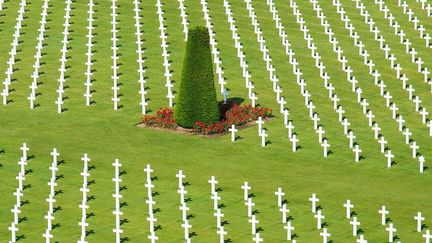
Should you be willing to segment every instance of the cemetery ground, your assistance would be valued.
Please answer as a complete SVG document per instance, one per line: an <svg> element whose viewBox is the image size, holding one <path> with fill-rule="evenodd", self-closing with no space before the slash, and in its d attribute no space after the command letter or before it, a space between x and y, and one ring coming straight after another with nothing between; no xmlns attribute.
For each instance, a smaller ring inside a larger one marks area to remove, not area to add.
<svg viewBox="0 0 432 243"><path fill-rule="evenodd" d="M38 88L37 107L31 111L28 101L40 16L43 0L28 0L14 70L8 105L0 107L0 242L10 241L11 210L14 205L21 146L25 142L30 148L18 234L23 242L42 242L46 226L47 199L52 149L57 148L60 153L55 207L59 207L54 215L53 241L76 242L80 235L80 218L82 157L85 152L90 156L88 238L89 242L114 242L114 236L113 161L118 158L122 164L122 237L132 242L147 242L149 233L144 168L149 163L153 169L156 214L159 242L178 242L184 240L176 174L181 169L186 175L191 231L196 233L191 240L198 242L217 242L216 225L208 180L213 176L218 180L227 236L233 242L250 242L252 238L241 186L245 180L251 185L261 235L266 242L281 242L286 238L275 194L278 187L282 187L299 242L322 242L308 199L313 193L317 194L332 242L355 242L351 226L345 216L344 202L351 199L363 233L370 242L386 242L388 237L378 211L384 204L390 212L388 216L397 229L396 234L402 242L424 242L413 218L420 210L426 219L425 225L432 228L431 193L432 154L429 130L416 112L379 47L352 1L340 0L356 28L399 107L426 160L427 170L419 174L418 160L411 157L411 151L373 81L331 1L319 1L351 66L370 105L394 155L396 164L389 168L371 129L343 72L309 1L296 1L342 102L362 150L363 159L356 163L332 104L324 87L288 1L277 1L276 5L315 105L331 145L329 158L322 157L322 149L297 84L267 5L265 1L252 1L290 111L301 148L293 153L279 109L244 1L230 1L260 104L274 109L275 118L263 124L268 130L268 145L263 148L255 127L240 130L237 135L242 138L232 143L228 134L213 139L135 127L141 116L133 10L133 1L117 1L120 108L114 112L112 102L111 15L111 1L95 0L94 28L92 106L85 106L85 93L87 1L72 2L65 88L64 112L58 115L56 106L65 2L50 1L50 5ZM155 7L156 1L142 0L141 5L143 40L150 113L167 104L166 92L158 16ZM222 0L208 1L230 97L244 98L249 103ZM423 80L399 39L372 1L363 1L415 87L424 107L432 110L430 87ZM178 91L185 44L177 0L163 0L163 7L174 85L173 89ZM5 1L0 14L0 79L4 78L20 1ZM396 2L386 1L426 65L431 67L432 55ZM188 19L193 25L205 25L199 0L186 0ZM425 28L431 31L432 23L418 1L409 0L409 5L420 17Z"/></svg>

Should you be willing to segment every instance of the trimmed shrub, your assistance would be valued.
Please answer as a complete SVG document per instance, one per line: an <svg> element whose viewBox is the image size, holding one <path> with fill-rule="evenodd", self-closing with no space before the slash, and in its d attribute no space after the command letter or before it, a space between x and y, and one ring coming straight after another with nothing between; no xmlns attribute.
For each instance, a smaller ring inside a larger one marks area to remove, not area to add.
<svg viewBox="0 0 432 243"><path fill-rule="evenodd" d="M180 127L190 128L194 127L195 122L200 121L207 125L217 122L220 118L220 116L214 83L214 78L211 53L208 31L206 27L196 27L189 30L184 61L178 98L175 108L174 116L177 123Z"/></svg>

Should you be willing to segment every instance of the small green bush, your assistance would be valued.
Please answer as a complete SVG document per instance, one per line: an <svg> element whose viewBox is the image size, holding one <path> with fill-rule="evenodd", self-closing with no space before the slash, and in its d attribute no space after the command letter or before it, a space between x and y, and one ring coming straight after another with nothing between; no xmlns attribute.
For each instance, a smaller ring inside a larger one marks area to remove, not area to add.
<svg viewBox="0 0 432 243"><path fill-rule="evenodd" d="M204 27L196 27L189 30L188 34L188 38L186 46L186 53L184 59L179 93L175 109L174 117L178 125L186 128L190 128L194 127L195 122L200 121L208 125L219 120L220 116L214 83L214 78L212 60L209 39L208 29Z"/></svg>

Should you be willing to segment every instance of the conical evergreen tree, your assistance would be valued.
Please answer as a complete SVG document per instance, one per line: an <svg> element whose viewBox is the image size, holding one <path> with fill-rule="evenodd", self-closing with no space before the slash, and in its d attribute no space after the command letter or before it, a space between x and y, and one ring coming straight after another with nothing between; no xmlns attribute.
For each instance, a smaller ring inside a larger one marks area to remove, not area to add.
<svg viewBox="0 0 432 243"><path fill-rule="evenodd" d="M176 103L174 116L177 124L182 127L188 128L192 128L197 120L209 124L219 120L220 116L214 83L214 78L211 53L209 38L208 29L204 27L196 27L189 30L185 57L184 57L180 88L177 103Z"/></svg>

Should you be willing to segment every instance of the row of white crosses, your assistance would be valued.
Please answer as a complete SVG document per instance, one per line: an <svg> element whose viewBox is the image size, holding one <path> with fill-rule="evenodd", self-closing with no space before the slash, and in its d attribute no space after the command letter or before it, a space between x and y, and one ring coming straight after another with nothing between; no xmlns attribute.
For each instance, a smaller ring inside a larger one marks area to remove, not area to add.
<svg viewBox="0 0 432 243"><path fill-rule="evenodd" d="M209 181L207 182L210 184L211 188L211 198L213 201L213 208L214 212L213 214L216 218L216 223L217 229L216 233L218 234L220 243L224 243L225 241L225 237L228 233L225 229L223 224L223 220L224 214L223 215L222 210L219 206L219 200L221 200L221 198L218 194L218 192L216 186L218 182L213 175Z"/></svg>
<svg viewBox="0 0 432 243"><path fill-rule="evenodd" d="M16 198L16 202L11 211L13 214L13 220L10 227L8 227L8 229L11 233L11 238L10 243L15 243L17 240L17 233L19 230L18 226L19 222L19 215L21 212L21 199L23 196L24 184L26 172L25 167L28 164L27 159L27 153L29 149L26 144L27 143L23 143L22 147L19 148L22 152L22 156L19 161L18 163L20 166L20 170L17 177L16 178L18 182L18 185L15 192L12 194L17 197Z"/></svg>
<svg viewBox="0 0 432 243"><path fill-rule="evenodd" d="M311 57L315 59L315 65L320 71L320 76L324 82L324 87L328 90L329 94L328 98L333 102L333 107L338 116L339 121L343 127L344 133L350 141L349 146L355 153L355 161L358 162L360 158L360 153L361 151L358 144L354 144L354 140L355 136L353 131L349 128L350 124L347 117L344 116L345 111L342 106L338 103L340 100L335 92L334 93L335 88L332 83L329 83L330 76L325 71L325 67L324 63L320 61L321 57L315 45L307 27L296 4L292 3L293 11L297 18L297 22L300 26L300 29L303 33L304 38L308 43L308 47L311 51ZM282 43L285 47L286 53L290 58L295 55L294 51L290 47L290 42L286 39L287 35L284 28L273 0L268 0L267 3L270 7L270 11L273 15L273 19L275 22L276 27L279 31L279 35L282 39ZM328 156L328 149L329 145L323 138L324 131L322 125L319 124L320 119L317 113L310 111L311 120L314 122L314 128L319 136L319 141L324 149L324 156ZM304 80L300 79L299 82L302 92L303 93L307 93L305 98L309 95L309 90L304 91L306 84ZM296 68L296 64L292 66L294 71ZM291 62L294 64L299 62Z"/></svg>
<svg viewBox="0 0 432 243"><path fill-rule="evenodd" d="M184 4L184 0L178 0L179 4L180 16L182 20L183 30L183 31L185 38L184 40L186 41L188 36L188 29L189 21L188 23L187 18L188 14L186 12L186 8Z"/></svg>
<svg viewBox="0 0 432 243"><path fill-rule="evenodd" d="M357 100L358 104L362 107L362 111L368 120L368 124L374 132L374 137L381 146L381 151L387 159L387 165L391 166L394 156L390 149L385 150L385 145L387 142L383 136L379 136L381 128L379 126L373 119L375 118L371 109L368 109L369 104L366 99L362 98L362 89L356 86L358 82L353 74L352 76L353 71L349 65L347 67L348 60L343 54L342 48L338 45L339 43L334 35L334 33L329 24L324 14L322 13L321 8L317 2L318 1L313 1L317 15L321 19L321 24L325 29L325 33L329 36L328 40L333 46L333 52L337 53L337 59L342 65L342 71L346 72L347 76L346 78L348 82L350 82L352 86L352 92L357 93ZM341 4L337 1L332 2L337 6L337 11L345 14L344 9L339 7ZM356 153L356 158L358 155L359 149L355 147ZM348 22L348 18L344 15L346 17L340 17ZM369 71L370 75L372 72L372 66L370 66ZM355 42L356 46L357 45L363 44ZM348 24L346 22L345 27L348 28ZM363 55L367 56L363 52L359 52ZM365 64L371 63L365 60ZM353 136L348 136L351 140ZM378 82L377 80L374 82Z"/></svg>
<svg viewBox="0 0 432 243"><path fill-rule="evenodd" d="M4 86L3 90L1 94L3 99L3 105L7 105L8 100L7 100L9 93L9 87L11 84L11 78L13 74L14 70L13 67L16 61L17 48L19 44L19 38L21 34L22 24L22 23L24 19L25 8L27 4L25 0L21 0L19 9L18 10L18 16L16 19L17 21L15 27L15 31L13 35L13 40L11 43L12 48L11 49L9 53L9 58L7 62L8 66L7 70L5 72L6 76L5 79L3 83Z"/></svg>
<svg viewBox="0 0 432 243"><path fill-rule="evenodd" d="M170 65L169 59L170 53L169 55L168 49L167 36L165 32L166 28L164 24L164 20L162 7L163 5L160 0L157 0L156 7L157 7L157 11L159 22L159 26L161 42L162 52L164 71L164 76L166 81L165 86L166 88L167 86L167 96L169 103L169 107L173 107L173 103L175 96L174 96L172 91L173 85L171 79L172 75L170 69L171 63Z"/></svg>
<svg viewBox="0 0 432 243"><path fill-rule="evenodd" d="M385 153L385 145L387 142L384 137L380 135L381 128L379 127L378 123L373 120L375 117L372 111L367 109L368 105L367 100L361 97L362 91L360 87L356 87L358 82L355 77L352 73L353 71L350 66L347 66L348 61L345 56L342 56L343 51L338 44L338 42L334 36L333 37L334 33L330 27L330 24L327 22L326 17L322 11L317 1L312 0L310 1L313 5L313 9L315 10L320 21L321 26L325 28L325 32L328 36L330 41L333 45L333 51L338 54L338 61L342 63L342 69L347 75L346 80L351 83L352 87L352 91L357 94L357 101L362 107L363 113L368 120L368 124L374 132L374 137L381 146L381 153ZM360 154L362 151L359 147L359 145L352 142L355 137L354 133L348 133L347 131L349 123L347 119L342 119L340 114L344 111L340 109L335 111L339 112L339 117L340 121L344 127L344 131L345 135L349 138L350 142L350 146L355 154L355 161L358 162L360 158ZM391 150L387 150L388 156L392 157ZM392 162L392 158L386 160L391 163ZM335 102L335 109L336 109L337 99L336 97Z"/></svg>
<svg viewBox="0 0 432 243"><path fill-rule="evenodd" d="M153 197L152 188L154 188L152 181L151 173L154 171L148 163L146 167L144 170L146 173L146 182L145 186L147 189L147 198L146 203L148 206L148 210L149 218L148 216L147 220L149 223L149 230L150 234L148 235L148 239L153 243L157 241L158 240L158 236L156 236L155 231L155 222L157 222L157 220L154 215L154 211L153 208L155 203L156 205L156 201L153 200Z"/></svg>
<svg viewBox="0 0 432 243"><path fill-rule="evenodd" d="M86 36L87 38L87 44L86 42L87 50L87 54L86 52L87 59L85 63L86 65L86 70L85 74L86 76L86 80L84 84L86 88L84 95L84 96L86 100L86 106L90 106L92 94L91 95L92 78L91 80L92 74L92 64L93 66L92 59L93 54L92 51L93 42L92 40L94 36L93 33L93 28L94 30L93 23L94 19L93 16L94 12L93 8L95 5L93 1L94 0L89 0L88 7L89 5L88 14L88 24L87 28L88 32Z"/></svg>
<svg viewBox="0 0 432 243"><path fill-rule="evenodd" d="M379 41L381 50L385 52L385 58L391 62L390 67L396 72L396 76L402 83L402 88L408 92L408 99L414 103L416 112L422 116L422 123L429 127L430 132L430 136L432 136L432 123L427 117L429 114L425 107L419 107L422 102L419 96L414 95L415 90L412 84L408 84L409 79L407 74L401 72L403 68L400 63L396 63L396 58L388 44L385 44L385 40L383 36L377 36L380 32L379 28L375 26L372 18L369 19L369 15L367 11L361 10L363 15L365 16L365 23L368 23L370 27L369 31L375 34L375 40ZM421 57L417 57L418 52L413 48L411 48L411 43L408 38L405 38L405 32L399 28L400 26L397 22L393 22L394 18L390 11L382 0L376 0L375 3L379 5L380 11L384 13L384 17L389 20L389 25L394 27L394 35L399 36L401 44L405 45L405 50L406 54L411 55L411 61L413 64L417 64L417 71L423 78L424 82L430 84L432 93L432 81L429 77L430 72L427 67L423 67L424 62ZM358 8L363 9L365 8L362 4L357 4ZM384 82L381 86L385 87ZM391 97L390 92L387 96Z"/></svg>
<svg viewBox="0 0 432 243"><path fill-rule="evenodd" d="M51 176L50 180L48 184L50 188L50 192L47 199L46 200L48 203L48 208L47 215L45 215L45 219L47 220L47 227L45 233L42 235L45 239L45 243L49 243L53 237L51 233L52 229L52 221L56 218L53 216L54 212L54 203L56 202L55 197L56 193L55 188L58 184L56 182L57 178L56 174L58 170L58 158L59 154L56 148L55 147L51 153L52 157L52 163L50 168L49 166L49 168L51 172Z"/></svg>
<svg viewBox="0 0 432 243"><path fill-rule="evenodd" d="M45 26L47 22L48 11L49 5L49 0L44 0L41 16L40 25L38 30L39 32L37 39L36 52L35 56L35 61L33 65L34 70L33 71L33 75L32 73L31 77L33 81L29 87L31 90L30 94L28 98L30 106L30 109L34 109L35 105L36 97L36 92L38 85L40 62L42 56L43 42L44 38L44 34L46 29Z"/></svg>
<svg viewBox="0 0 432 243"><path fill-rule="evenodd" d="M291 211L287 208L287 203L283 200L283 196L285 196L285 193L281 190L283 189L279 187L275 194L277 197L277 205L282 216L282 222L284 225L284 229L286 229L287 233L287 240L289 240L293 243L296 243L296 241L297 240L293 239L293 231L295 228L292 224L291 219L290 221L287 214Z"/></svg>
<svg viewBox="0 0 432 243"><path fill-rule="evenodd" d="M432 17L432 6L431 4L426 1L428 0L416 0L416 2L420 2L421 4L421 6L422 10L427 11L427 17Z"/></svg>
<svg viewBox="0 0 432 243"><path fill-rule="evenodd" d="M179 208L182 212L182 222L181 227L184 228L184 236L185 242L191 242L191 238L190 236L189 229L193 227L192 226L189 222L188 217L187 218L188 214L189 207L187 207L186 201L185 199L187 192L183 183L183 179L187 176L184 175L182 170L179 170L178 174L175 175L178 179L178 188L177 192L179 193L180 199L180 206Z"/></svg>
<svg viewBox="0 0 432 243"><path fill-rule="evenodd" d="M144 64L145 60L143 56L144 52L144 50L142 46L143 44L141 29L140 14L141 9L140 8L140 0L134 0L134 10L135 16L134 14L135 24L135 30L137 49L138 59L137 57L138 67L139 79L138 81L140 85L140 92L139 90L140 98L140 103L142 110L142 114L145 115L147 110L146 107L148 104L145 95L148 93L145 89L146 78L145 77L145 71Z"/></svg>
<svg viewBox="0 0 432 243"><path fill-rule="evenodd" d="M419 26L420 21L419 19L414 12L408 5L406 1L398 0L398 7L402 7L403 9L403 13L408 16L408 20L412 23L413 23L413 29L419 31L420 38L422 38L426 40L426 46L430 48L432 48L431 44L429 45L431 38L429 34L430 33L426 33L426 29L421 23ZM423 2L422 7L423 10L427 9L428 13L427 17L432 17L431 12L432 8L430 4L428 4L427 8L426 6L425 2L424 4ZM428 36L427 38L425 37Z"/></svg>
<svg viewBox="0 0 432 243"><path fill-rule="evenodd" d="M295 128L293 124L289 119L289 109L285 108L287 102L283 96L281 95L283 91L277 83L280 81L276 75L276 69L272 63L272 59L269 55L268 51L269 51L265 43L266 42L264 38L255 13L254 8L250 0L244 0L246 7L248 11L251 22L254 27L254 31L256 35L262 54L263 59L266 64L266 69L269 74L269 78L272 83L273 91L275 92L277 101L280 106L280 112L284 117L284 124L288 131L288 137L292 143L292 150L295 152L297 149L297 144L299 140L293 130ZM264 129L258 128L259 134L262 138L262 146L266 145L265 144L265 139L268 135ZM313 110L314 106L311 102L304 102L309 109ZM305 97L305 101L311 96L307 92L301 93ZM297 80L299 80L302 72L294 72L297 76ZM290 59L290 62L293 63L294 59Z"/></svg>
<svg viewBox="0 0 432 243"><path fill-rule="evenodd" d="M347 75L346 80L351 83L352 87L352 91L357 93L357 102L361 105L363 109L363 113L368 119L368 124L374 132L374 138L379 142L378 138L384 139L384 137L380 135L381 128L379 126L377 122L373 121L374 116L371 110L367 109L368 104L366 99L361 98L362 89L356 86L358 82L355 77L352 73L353 71L350 66L346 65L348 62L345 56L340 55L344 52L339 48L337 40L333 36L334 34L330 27L330 24L326 21L326 17L322 11L317 1L310 0L311 4L312 3L317 14L318 18L320 18L320 23L325 29L325 33L329 36L329 40L333 45L333 51L338 54L338 61L342 63L342 69ZM355 154L355 161L358 162L360 158L360 154L361 150L358 145L359 144L354 145L353 142L354 134L347 134L347 124L349 124L347 120L341 122L344 126L344 131L347 136L350 140L350 146ZM381 152L384 153L384 147L381 143Z"/></svg>
<svg viewBox="0 0 432 243"><path fill-rule="evenodd" d="M388 242L394 242L394 236L397 230L394 226L389 220L387 223L387 216L389 213L389 212L384 205L378 211L378 212L381 216L381 224L386 227L388 222L388 228L387 226L385 230L388 232Z"/></svg>
<svg viewBox="0 0 432 243"><path fill-rule="evenodd" d="M85 153L81 159L83 162L83 170L81 173L81 175L83 179L82 186L80 190L82 193L82 200L80 205L78 206L80 207L82 212L81 217L81 221L78 222L78 224L81 228L81 234L80 239L77 243L87 243L86 238L87 233L86 232L86 228L90 225L86 222L87 218L87 210L89 209L87 197L90 191L88 188L88 177L90 176L88 163L92 160L88 157L87 153Z"/></svg>
<svg viewBox="0 0 432 243"><path fill-rule="evenodd" d="M323 241L323 243L327 243L329 238L331 235L325 227L323 229L322 224L322 220L326 217L322 214L321 210L317 210L317 203L321 200L315 195L317 194L313 193L309 200L311 203L311 210L314 215L314 219L315 217L317 221L317 229L320 230L321 228L320 236L322 237Z"/></svg>
<svg viewBox="0 0 432 243"><path fill-rule="evenodd" d="M349 222L352 226L353 230L352 234L356 237L359 236L359 238L355 241L358 243L367 243L367 241L364 236L363 234L358 235L358 227L361 223L358 221L357 216L353 216L351 210L355 206L350 202L352 201L348 199L343 205L343 206L346 210L346 218L350 220L350 222Z"/></svg>
<svg viewBox="0 0 432 243"><path fill-rule="evenodd" d="M397 21L394 21L395 19L393 15L385 4L382 0L376 0L375 3L379 6L379 10L384 13L384 18L388 20L389 26L394 28L394 35L400 39L400 43L405 46L405 50L406 54L411 54L411 61L413 64L417 64L417 73L423 76L423 82L431 84L431 93L432 91L432 81L429 77L430 72L427 66L423 68L424 61L420 58L422 57L417 58L418 53L415 48L411 48L411 43L409 39L405 39L406 34ZM383 36L378 36L375 40L379 41L381 50L385 51L385 58L391 61L390 67L396 72L396 78L402 81L402 88L406 90L406 83L409 79L406 74L400 74L403 69L400 63L395 63L396 59L395 54L391 53L391 49L388 44L385 44L385 40ZM375 26L375 23L371 17L369 20L369 14L366 9L364 12L365 7L361 4L356 4L357 8L361 10L363 15L365 16L365 23L369 23L369 31L379 34L379 29ZM416 106L417 113L419 110L418 106L421 101L416 98L411 98L412 96L411 93L409 98L415 102ZM430 40L432 39L427 32L424 36L426 41L426 46L430 46ZM420 38L424 35L422 32Z"/></svg>
<svg viewBox="0 0 432 243"><path fill-rule="evenodd" d="M113 98L112 98L114 110L118 110L119 106L120 99L119 96L119 88L120 90L118 83L119 78L118 73L119 66L117 60L118 62L119 57L117 53L118 48L117 41L118 40L117 35L118 30L117 27L117 10L116 12L117 7L116 2L117 4L117 0L112 0L111 10L112 10L111 16L112 18L111 22L112 26L111 33L112 31L112 48L111 46L112 51L112 55L113 63L111 67L113 72L112 77L111 77L113 81Z"/></svg>
<svg viewBox="0 0 432 243"><path fill-rule="evenodd" d="M359 0L355 0L357 1L356 7L360 9L363 16L365 16L365 23L369 23L369 31L375 34L375 40L380 43L380 49L385 52L385 58L391 62L390 66L395 72L397 77L402 83L402 88L407 91L409 95L408 97L415 105L415 110L422 115L422 122L426 124L427 111L423 108L421 110L419 106L422 102L418 96L414 96L413 93L415 90L411 85L407 85L408 78L407 74L401 72L403 68L400 63L396 63L396 57L391 51L391 49L389 45L385 43L384 37L378 36L379 28L375 26L373 19L369 18L369 14L363 5ZM394 35L400 38L400 43L404 45L406 54L411 55L411 62L417 65L417 73L423 77L423 81L429 84L432 92L432 79L429 78L430 72L428 68L423 66L424 62L421 57L416 56L418 53L415 48L411 48L411 43L408 38L405 39L406 34L403 30L390 12L390 11L382 0L376 0L375 3L379 6L379 10L384 13L384 17L389 21L389 26L394 28ZM425 34L427 43L428 47L431 38L429 34ZM432 133L432 127L428 124L430 128ZM423 33L421 33L421 37L423 37Z"/></svg>
<svg viewBox="0 0 432 243"><path fill-rule="evenodd" d="M241 188L243 190L244 194L244 202L247 207L247 213L249 221L251 224L251 232L253 236L253 240L256 243L262 242L263 240L260 236L260 232L257 232L259 220L257 220L256 216L254 213L253 206L254 208L255 204L249 194L249 190L251 190L251 187L249 186L247 181L245 181Z"/></svg>
<svg viewBox="0 0 432 243"><path fill-rule="evenodd" d="M355 27L351 24L349 19L339 0L333 0L333 5L337 7L337 12L340 14L341 18L345 23L345 28L350 31L350 37L354 39L354 45L359 48L359 53L364 59L364 64L369 67L369 74L374 77L374 83L380 90L380 95L386 99L386 106L391 110L393 119L398 123L400 132L402 132L405 137L405 142L412 149L413 155L413 159L417 157L419 147L413 139L411 144L411 136L412 134L407 126L404 126L404 121L402 115L396 114L399 109L395 103L389 101L392 97L388 91L384 91L385 85L383 80L379 80L380 75L377 69L373 70L374 67L373 60L369 58L369 55L360 39L358 33L354 31ZM391 167L394 156L389 148L386 152L385 149L385 139L378 137L380 129L373 121L374 116L370 110L366 115L369 120L369 126L371 126L375 133L375 138L381 146L381 151L387 159L387 167ZM358 96L358 101L363 107L363 113L366 113L367 106L369 105L365 99L361 99L361 89L357 87L356 92ZM419 156L420 172L423 172L423 165L425 160L424 156ZM424 124L426 121L427 111L425 114L426 109L422 108L423 120ZM339 60L341 61L339 57L343 52L339 46L337 51ZM329 32L325 31L329 35L329 39L334 37ZM412 86L408 86L411 88L410 95L412 98ZM377 34L376 34L374 39L378 39ZM405 79L403 85L406 86Z"/></svg>
<svg viewBox="0 0 432 243"><path fill-rule="evenodd" d="M112 179L115 184L114 190L114 194L111 196L116 199L115 200L115 211L112 212L115 216L115 229L114 227L113 231L115 234L115 241L116 243L120 243L121 241L121 235L123 232L123 230L121 230L121 222L120 218L123 213L121 212L120 207L120 198L121 200L122 196L120 193L120 183L122 180L120 177L120 167L122 166L118 159L115 159L115 162L111 165L114 166L114 178Z"/></svg>
<svg viewBox="0 0 432 243"><path fill-rule="evenodd" d="M220 85L220 91L224 98L225 103L228 95L226 87L225 89L226 82L224 77L223 76L224 72L222 66L222 59L220 59L219 55L219 51L217 47L216 34L213 30L213 25L211 21L211 16L209 15L209 11L206 0L200 0L201 5L202 7L202 11L204 15L204 19L206 24L206 27L208 30L210 41L211 51L213 58L213 62L215 65L216 72L218 80L218 84Z"/></svg>
<svg viewBox="0 0 432 243"><path fill-rule="evenodd" d="M58 95L57 99L55 103L57 106L57 113L62 113L63 98L65 79L67 56L68 49L67 45L69 41L68 40L70 22L71 14L70 16L71 9L71 5L72 1L70 0L66 0L65 14L64 17L65 20L63 26L64 26L62 44L61 54L62 54L60 61L61 63L59 71L60 71L60 76L58 80L59 84L59 86L57 90Z"/></svg>
<svg viewBox="0 0 432 243"><path fill-rule="evenodd" d="M248 90L248 97L253 108L257 105L257 100L258 98L255 92L253 91L254 87L253 83L251 80L252 77L250 72L248 66L246 59L246 55L243 51L243 46L240 40L240 36L237 31L237 27L235 24L235 20L232 13L231 8L231 4L226 0L224 0L225 13L227 16L227 20L230 26L231 34L233 41L234 39L234 44L237 50L237 57L239 58L240 66L242 69L242 75L245 81L245 85ZM227 97L227 92L222 93L223 97L225 102Z"/></svg>
<svg viewBox="0 0 432 243"><path fill-rule="evenodd" d="M418 233L422 233L423 229L423 222L425 219L425 217L423 217L421 212L418 212L416 216L414 216L414 219L416 223L416 230ZM432 238L432 234L431 234L430 230L425 230L425 233L422 235L425 240L426 243L430 243Z"/></svg>

